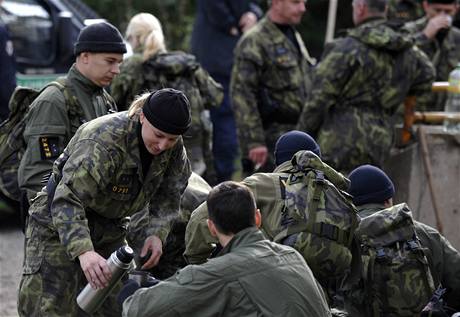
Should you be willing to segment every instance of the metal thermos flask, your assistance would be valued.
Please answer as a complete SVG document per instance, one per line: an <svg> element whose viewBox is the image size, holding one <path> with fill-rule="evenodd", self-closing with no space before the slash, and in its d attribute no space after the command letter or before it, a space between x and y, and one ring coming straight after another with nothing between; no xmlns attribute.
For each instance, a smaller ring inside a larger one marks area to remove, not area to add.
<svg viewBox="0 0 460 317"><path fill-rule="evenodd" d="M93 289L89 283L85 287L79 294L77 297L77 304L81 309L90 314L97 310L101 305L110 293L119 280L125 275L130 267L130 264L134 256L134 251L128 246L121 246L119 249L112 253L107 261L107 264L112 273L112 276L107 287L100 289Z"/></svg>

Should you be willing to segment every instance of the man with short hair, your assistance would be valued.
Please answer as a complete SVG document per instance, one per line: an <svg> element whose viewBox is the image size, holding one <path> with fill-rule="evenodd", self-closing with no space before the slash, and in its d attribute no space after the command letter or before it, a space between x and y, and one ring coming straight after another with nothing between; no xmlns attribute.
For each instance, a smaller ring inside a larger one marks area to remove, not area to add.
<svg viewBox="0 0 460 317"><path fill-rule="evenodd" d="M323 174L325 178L338 188L344 190L348 188L349 182L345 177L326 164L321 161L321 151L316 141L304 132L294 130L283 134L276 143L274 155L277 166L272 173L256 173L244 179L241 183L249 187L254 194L256 202L262 213L262 222L261 229L270 240L275 240L279 233L291 223L286 209L286 182L297 169L292 162L293 157L311 150L307 165ZM294 233L282 240L284 244L292 246L302 254L309 264L317 280L327 292L331 301L340 287L339 281L346 273L350 265L351 257L345 247L325 251L323 246L307 232L303 230L302 232ZM207 231L207 223L208 213L206 204L201 204L192 214L186 229L185 241L186 245L184 256L189 264L203 264L217 249L213 251L213 247L219 241ZM313 239L313 244L317 243L318 248L326 252L318 251L318 257L305 253L305 246ZM313 259L306 259L309 255Z"/></svg>
<svg viewBox="0 0 460 317"><path fill-rule="evenodd" d="M258 230L262 220L253 195L249 188L235 182L228 181L218 185L211 190L207 199L209 218L207 222L209 230L213 236L216 236L223 248L216 257L201 265L191 265L184 268L173 277L150 288L142 288L126 299L123 305L123 316L213 316L217 314L225 316L247 316L252 315L275 316L331 316L323 293L307 264L300 254L294 249L271 242L265 238L262 232Z"/></svg>
<svg viewBox="0 0 460 317"><path fill-rule="evenodd" d="M234 109L242 158L249 164L244 164L243 169L252 174L253 166L260 171L270 171L274 168L272 155L276 141L281 134L293 129L301 112L310 87L310 68L316 62L309 55L301 38L294 26L300 23L302 17L305 12L305 0L272 0L266 16L251 29L242 36L236 48L230 88L231 99Z"/></svg>
<svg viewBox="0 0 460 317"><path fill-rule="evenodd" d="M416 96L419 104L429 99L434 73L433 67L426 56L386 21L386 0L353 0L353 20L356 27L350 30L346 37L335 40L324 52L322 61L315 70L312 89L299 120L297 128L310 134L319 142L325 162L342 172L348 172L356 166L365 163L381 165L390 151L394 137L393 116L408 94Z"/></svg>
<svg viewBox="0 0 460 317"><path fill-rule="evenodd" d="M27 199L31 200L43 186L42 179L51 173L53 162L62 152L81 124L111 112L115 112L117 108L112 98L104 89L119 72L119 65L122 61L126 48L121 35L115 27L105 21L87 26L81 30L74 48L76 61L63 80L63 90L53 85L46 88L34 101L28 114L24 132L25 152L21 160L18 172L18 181L20 189L27 194Z"/></svg>
<svg viewBox="0 0 460 317"><path fill-rule="evenodd" d="M460 30L451 24L459 8L458 0L423 0L423 8L425 12L425 16L415 21L407 23L404 27L406 31L410 32L415 40L417 46L429 57L435 68L436 72L436 81L448 81L449 74L457 65L460 61ZM446 94L438 93L432 96L429 106L427 110L438 111L443 111L446 100Z"/></svg>
<svg viewBox="0 0 460 317"><path fill-rule="evenodd" d="M414 221L415 229L416 234L422 246L428 253L429 264L435 287L440 285L448 290L443 299L450 308L460 310L460 253L452 246L448 240L444 237L435 229L418 221ZM348 175L351 182L349 192L353 197L353 201L357 208L360 216L364 218L373 214L379 211L393 206L393 197L395 192L394 184L384 171L372 165L361 165L355 169ZM361 309L361 315L356 312L348 311L353 316L362 316L366 316L366 307L354 307L354 309ZM429 299L426 299L426 305Z"/></svg>

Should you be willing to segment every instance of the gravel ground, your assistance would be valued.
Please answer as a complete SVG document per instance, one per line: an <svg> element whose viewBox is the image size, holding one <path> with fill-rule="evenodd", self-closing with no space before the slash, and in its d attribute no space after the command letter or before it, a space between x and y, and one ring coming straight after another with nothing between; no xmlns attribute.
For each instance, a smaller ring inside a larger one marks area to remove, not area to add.
<svg viewBox="0 0 460 317"><path fill-rule="evenodd" d="M17 292L22 270L23 252L24 236L17 222L10 219L0 219L0 317L13 317L18 316L16 307L17 297Z"/></svg>

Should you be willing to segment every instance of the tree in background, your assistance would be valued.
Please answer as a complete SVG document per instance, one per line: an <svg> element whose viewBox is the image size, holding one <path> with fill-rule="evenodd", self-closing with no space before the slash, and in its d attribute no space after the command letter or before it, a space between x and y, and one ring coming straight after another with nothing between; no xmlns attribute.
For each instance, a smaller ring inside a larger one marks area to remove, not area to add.
<svg viewBox="0 0 460 317"><path fill-rule="evenodd" d="M147 12L153 14L162 22L168 49L189 51L190 37L194 20L196 0L157 0L153 1L133 0L82 0L101 16L118 27L123 34L131 17L140 12ZM329 0L309 0L307 4L307 11L298 29L302 36L311 54L315 57L320 57L324 44L324 39L327 20L328 8ZM351 0L339 1L337 15L336 30L340 30L352 26L351 4ZM266 10L266 0L259 0L261 7Z"/></svg>

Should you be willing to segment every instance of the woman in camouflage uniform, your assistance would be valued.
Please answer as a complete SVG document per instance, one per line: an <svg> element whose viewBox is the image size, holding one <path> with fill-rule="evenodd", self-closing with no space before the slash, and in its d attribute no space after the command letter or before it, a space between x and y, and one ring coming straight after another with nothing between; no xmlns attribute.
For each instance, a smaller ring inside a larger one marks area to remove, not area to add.
<svg viewBox="0 0 460 317"><path fill-rule="evenodd" d="M189 100L192 111L192 126L184 136L184 141L188 156L191 162L193 171L202 176L210 183L214 183L214 172L210 144L211 140L212 128L208 109L219 106L223 98L222 86L214 81L204 69L199 65L194 56L180 51L167 52L161 25L157 18L147 13L140 13L133 17L127 27L126 36L135 53L122 64L120 77L113 81L111 92L120 110L131 101L135 96L147 90L152 91L166 87L170 87L183 91Z"/></svg>
<svg viewBox="0 0 460 317"><path fill-rule="evenodd" d="M150 268L157 263L162 251L162 244L169 231L169 224L162 216L174 214L179 211L180 198L185 189L191 172L181 137L191 124L189 101L182 92L172 89L163 89L151 94L145 94L135 101L128 112L122 112L101 117L85 124L79 129L53 167L53 172L47 186L37 196L30 208L30 216L26 234L25 260L19 292L18 309L20 316L76 316L82 313L78 308L75 300L78 293L88 281L93 288L102 288L108 285L110 274L105 258L124 243L129 216L144 209L150 210L149 225L144 232L145 240L140 256L152 253L142 268ZM105 316L118 316L117 306L107 299L99 313Z"/></svg>

